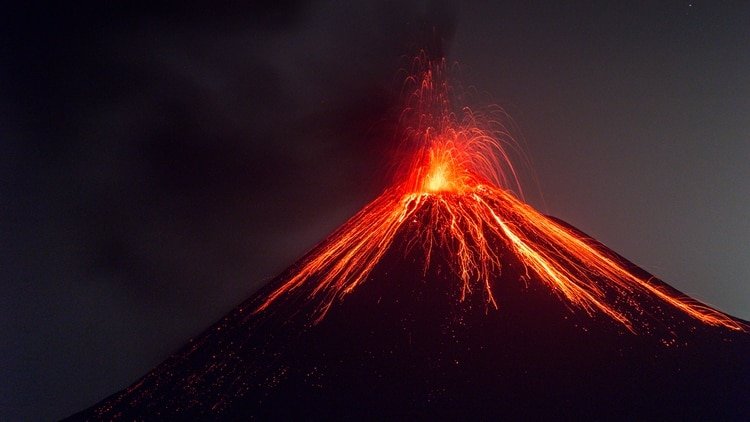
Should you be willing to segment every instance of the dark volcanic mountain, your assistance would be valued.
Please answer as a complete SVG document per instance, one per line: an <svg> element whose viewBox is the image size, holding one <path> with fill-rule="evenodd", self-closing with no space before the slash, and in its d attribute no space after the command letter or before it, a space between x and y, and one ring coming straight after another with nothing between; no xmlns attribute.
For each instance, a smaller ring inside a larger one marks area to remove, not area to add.
<svg viewBox="0 0 750 422"><path fill-rule="evenodd" d="M637 297L647 322L636 335L610 318L573 308L527 271L518 257L502 242L492 241L503 263L502 273L492 281L498 309L488 305L486 297L476 291L461 301L461 282L451 267L452 258L446 250L431 250L430 265L425 271L425 250L412 246L418 233L403 227L365 282L332 307L318 324L311 317L320 302L308 297L315 280L257 314L255 309L296 270L294 266L130 387L73 416L69 420L143 420L166 419L234 420L259 419L541 419L665 419L750 420L750 334L707 325L653 297ZM618 256L621 264L639 276L650 276ZM653 283L675 294L679 293L654 279Z"/></svg>

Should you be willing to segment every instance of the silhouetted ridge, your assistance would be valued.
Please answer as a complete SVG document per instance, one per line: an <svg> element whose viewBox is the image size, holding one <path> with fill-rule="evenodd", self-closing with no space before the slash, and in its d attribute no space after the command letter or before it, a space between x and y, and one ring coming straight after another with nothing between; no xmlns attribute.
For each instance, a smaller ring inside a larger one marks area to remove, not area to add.
<svg viewBox="0 0 750 422"><path fill-rule="evenodd" d="M748 419L750 415L750 335L704 324L652 297L637 297L647 320L647 331L637 335L611 319L595 313L593 317L562 300L528 271L510 248L498 238L491 241L502 261L502 272L492 281L498 309L489 305L479 286L462 300L462 281L454 274L453 259L444 249L430 251L430 265L425 269L426 252L418 244L422 226L418 221L404 226L365 282L334 304L317 325L310 321L321 298L309 299L314 282L308 283L260 313L253 312L293 271L294 266L130 387L75 415L70 420L195 419L356 419L424 418L453 419L486 418L706 419ZM648 273L619 257L623 265L648 278Z"/></svg>

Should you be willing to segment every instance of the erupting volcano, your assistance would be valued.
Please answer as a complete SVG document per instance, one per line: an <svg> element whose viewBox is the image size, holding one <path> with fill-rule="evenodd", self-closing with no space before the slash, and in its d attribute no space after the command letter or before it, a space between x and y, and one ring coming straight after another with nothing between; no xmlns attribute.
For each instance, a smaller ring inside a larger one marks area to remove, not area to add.
<svg viewBox="0 0 750 422"><path fill-rule="evenodd" d="M417 59L401 119L399 158L390 187L279 277L134 385L75 417L80 419L193 418L235 419L292 416L319 419L354 417L431 417L584 416L612 417L747 416L750 393L750 342L746 323L692 299L661 282L576 229L525 204L512 155L518 148L504 126L487 114L454 107L444 61L431 63Z"/></svg>
<svg viewBox="0 0 750 422"><path fill-rule="evenodd" d="M739 330L743 327L732 318L683 296L669 292L632 273L616 262L616 258L587 241L572 230L540 213L518 199L506 189L516 187L520 190L515 171L502 142L504 131L484 130L468 108L461 120L451 111L447 81L442 76L444 64L426 68L412 98L416 124L408 128L406 138L415 148L394 185L348 222L313 252L294 275L266 299L260 310L268 308L274 301L307 283L315 283L310 298L322 297L317 319L321 319L334 301L343 297L364 282L390 246L399 231L409 231L414 244L424 249L425 259L424 266L428 269L433 250L445 251L450 258L450 268L461 281L461 299L476 289L482 289L489 305L498 308L491 281L502 273L503 260L498 251L506 249L520 259L525 270L524 281L534 277L563 299L592 315L599 312L632 329L634 324L643 324L644 309L638 300L638 295L652 295L706 324Z"/></svg>

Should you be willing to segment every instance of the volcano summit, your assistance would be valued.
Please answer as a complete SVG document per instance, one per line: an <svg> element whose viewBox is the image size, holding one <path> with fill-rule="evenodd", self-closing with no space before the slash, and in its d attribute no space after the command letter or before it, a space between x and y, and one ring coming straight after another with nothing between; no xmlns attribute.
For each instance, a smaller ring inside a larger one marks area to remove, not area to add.
<svg viewBox="0 0 750 422"><path fill-rule="evenodd" d="M331 419L354 418L468 418L547 417L612 419L735 418L750 418L750 339L746 323L690 298L663 283L573 227L540 213L524 203L507 149L515 148L506 131L467 109L454 113L442 62L418 69L402 118L404 145L394 184L283 274L133 385L72 418L77 419L217 419L280 418Z"/></svg>

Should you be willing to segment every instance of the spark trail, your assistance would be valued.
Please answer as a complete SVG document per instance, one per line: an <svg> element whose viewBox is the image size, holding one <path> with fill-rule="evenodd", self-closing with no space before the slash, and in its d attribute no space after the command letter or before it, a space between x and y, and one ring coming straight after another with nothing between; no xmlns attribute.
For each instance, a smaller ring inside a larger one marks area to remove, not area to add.
<svg viewBox="0 0 750 422"><path fill-rule="evenodd" d="M277 301L311 283L309 296L320 303L314 316L316 323L324 318L330 307L364 282L402 230L408 230L413 242L424 249L426 270L434 250L448 251L451 267L461 282L461 298L481 290L489 306L498 307L492 284L504 267L497 245L503 245L523 263L528 279L538 279L563 300L591 315L605 315L635 333L645 324L640 317L650 312L639 305L638 296L655 296L666 306L677 308L701 323L743 331L745 326L730 317L690 298L670 291L632 273L617 258L571 229L542 214L518 198L511 190L521 191L517 175L507 151L516 147L505 128L497 123L482 124L482 118L465 107L459 115L452 112L444 62L430 63L418 60L420 69L408 80L416 87L406 99L406 107L402 117L405 158L398 168L394 183L318 246L286 280L264 300L256 312L266 310Z"/></svg>

